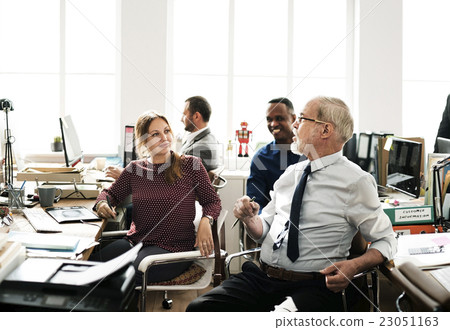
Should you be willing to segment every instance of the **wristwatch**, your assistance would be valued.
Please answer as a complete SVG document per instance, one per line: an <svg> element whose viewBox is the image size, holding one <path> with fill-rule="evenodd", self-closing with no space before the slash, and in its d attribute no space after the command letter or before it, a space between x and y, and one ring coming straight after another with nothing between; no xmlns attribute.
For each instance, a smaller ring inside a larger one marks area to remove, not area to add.
<svg viewBox="0 0 450 330"><path fill-rule="evenodd" d="M211 216L207 215L203 216L209 219L209 220L210 225L212 226L214 222L214 218Z"/></svg>

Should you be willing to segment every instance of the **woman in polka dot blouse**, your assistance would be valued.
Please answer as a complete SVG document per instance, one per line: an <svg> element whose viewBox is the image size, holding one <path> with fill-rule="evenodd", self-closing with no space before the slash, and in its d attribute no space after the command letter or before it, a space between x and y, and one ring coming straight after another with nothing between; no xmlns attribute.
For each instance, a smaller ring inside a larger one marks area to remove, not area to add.
<svg viewBox="0 0 450 330"><path fill-rule="evenodd" d="M147 157L130 163L109 189L104 189L100 194L94 207L100 217L107 218L117 216L113 208L131 194L133 206L132 213L132 222L126 238L113 242L101 250L90 259L105 261L109 260L125 252L141 241L144 245L135 262L135 268L143 258L149 255L193 250L197 246L203 256L213 252L213 243L210 219L216 220L221 210L220 199L211 184L207 172L199 158L185 155L179 155L171 149L173 133L167 119L154 111L149 111L139 117L136 124L136 145L139 153ZM186 270L190 262L153 266L149 273L149 282L156 282L174 278ZM203 212L196 236L193 222L196 213L195 204L196 199L201 204Z"/></svg>

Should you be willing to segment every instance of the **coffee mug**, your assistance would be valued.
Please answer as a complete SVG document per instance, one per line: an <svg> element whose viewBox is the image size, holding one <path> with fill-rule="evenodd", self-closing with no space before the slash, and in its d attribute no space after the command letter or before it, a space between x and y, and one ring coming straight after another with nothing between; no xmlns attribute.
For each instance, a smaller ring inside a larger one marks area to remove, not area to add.
<svg viewBox="0 0 450 330"><path fill-rule="evenodd" d="M96 169L100 171L104 169L106 164L106 158L104 157L98 157L95 159L96 163Z"/></svg>
<svg viewBox="0 0 450 330"><path fill-rule="evenodd" d="M39 186L38 189L39 200L41 207L48 207L52 206L55 199L56 198L60 198L61 194L62 194L62 190L53 186ZM56 190L59 190L59 195L56 196Z"/></svg>

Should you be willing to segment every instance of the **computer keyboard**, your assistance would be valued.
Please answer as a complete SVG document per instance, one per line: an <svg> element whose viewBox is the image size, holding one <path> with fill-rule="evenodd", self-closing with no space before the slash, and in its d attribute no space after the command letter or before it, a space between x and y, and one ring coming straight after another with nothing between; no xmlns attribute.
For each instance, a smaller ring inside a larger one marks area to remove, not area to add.
<svg viewBox="0 0 450 330"><path fill-rule="evenodd" d="M24 216L25 216L36 231L37 232L43 233L62 232L61 227L56 221L41 208L24 208L23 211Z"/></svg>

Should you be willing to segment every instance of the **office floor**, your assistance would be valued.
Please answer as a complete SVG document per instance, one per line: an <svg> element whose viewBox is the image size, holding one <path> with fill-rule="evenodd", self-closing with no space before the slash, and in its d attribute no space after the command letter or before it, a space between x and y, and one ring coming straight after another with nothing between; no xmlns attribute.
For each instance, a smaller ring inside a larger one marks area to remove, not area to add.
<svg viewBox="0 0 450 330"><path fill-rule="evenodd" d="M211 287L205 288L207 289L196 291L174 291L168 292L168 295L173 301L172 309L167 310L162 307L162 302L164 298L164 292L151 292L147 293L147 301L146 312L184 312L188 304L199 295L211 289ZM395 301L401 292L398 288L393 285L383 274L379 273L380 285L380 311L385 312L396 312Z"/></svg>
<svg viewBox="0 0 450 330"><path fill-rule="evenodd" d="M189 303L197 297L206 292L210 290L213 287L211 286L202 290L180 291L169 291L168 296L173 302L172 307L170 310L162 308L162 302L164 299L164 292L147 292L146 312L184 312Z"/></svg>
<svg viewBox="0 0 450 330"><path fill-rule="evenodd" d="M395 302L398 297L402 291L391 283L383 274L379 272L380 286L380 312L397 312L396 306Z"/></svg>

